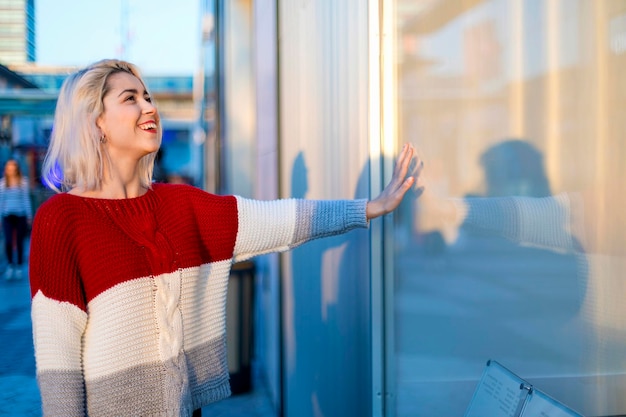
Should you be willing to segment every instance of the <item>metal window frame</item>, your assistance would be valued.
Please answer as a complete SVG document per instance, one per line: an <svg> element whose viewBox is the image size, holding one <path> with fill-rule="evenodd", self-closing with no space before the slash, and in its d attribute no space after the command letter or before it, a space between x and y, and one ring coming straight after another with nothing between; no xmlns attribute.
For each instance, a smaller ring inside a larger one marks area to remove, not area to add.
<svg viewBox="0 0 626 417"><path fill-rule="evenodd" d="M393 0L369 0L369 87L370 177L370 195L377 195L392 178L394 160L392 156L397 153L396 135L397 131L393 53L394 44L393 21ZM372 349L371 370L372 374L371 401L372 417L395 416L395 373L393 357L394 351L394 319L393 312L394 298L393 213L371 222L371 254L370 259L371 281L371 341Z"/></svg>

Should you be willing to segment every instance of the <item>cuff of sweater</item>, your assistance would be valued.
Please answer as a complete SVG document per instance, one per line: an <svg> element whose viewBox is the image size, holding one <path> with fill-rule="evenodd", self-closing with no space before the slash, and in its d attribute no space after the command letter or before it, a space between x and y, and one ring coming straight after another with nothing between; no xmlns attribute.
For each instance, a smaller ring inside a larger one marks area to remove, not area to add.
<svg viewBox="0 0 626 417"><path fill-rule="evenodd" d="M453 226L458 227L467 220L469 215L470 209L467 200L463 198L450 198L448 200L449 204L448 209L444 213L444 218L448 224Z"/></svg>
<svg viewBox="0 0 626 417"><path fill-rule="evenodd" d="M366 228L370 225L366 215L366 208L368 200L366 199L358 199L356 200L349 200L347 203L345 221L345 226L347 229L360 228Z"/></svg>

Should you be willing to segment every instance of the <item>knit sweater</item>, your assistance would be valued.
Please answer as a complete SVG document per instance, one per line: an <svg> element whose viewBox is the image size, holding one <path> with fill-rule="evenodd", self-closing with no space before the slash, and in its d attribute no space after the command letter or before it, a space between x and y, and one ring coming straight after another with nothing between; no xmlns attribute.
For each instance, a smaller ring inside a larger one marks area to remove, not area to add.
<svg viewBox="0 0 626 417"><path fill-rule="evenodd" d="M296 200L257 201L234 196L216 196L190 186L154 184L153 188L141 197L117 200L88 198L62 193L49 198L36 213L33 227L30 260L33 329L38 382L45 416L188 416L196 409L230 395L227 360L225 319L227 283L232 263L261 254L287 250L311 239L343 233L356 227L367 227L364 201L318 201Z"/></svg>

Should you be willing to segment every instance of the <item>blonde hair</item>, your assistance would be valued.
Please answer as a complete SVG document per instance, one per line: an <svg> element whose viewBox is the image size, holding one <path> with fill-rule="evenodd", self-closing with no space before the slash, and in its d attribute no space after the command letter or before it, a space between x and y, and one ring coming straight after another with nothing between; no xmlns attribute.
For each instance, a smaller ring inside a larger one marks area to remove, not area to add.
<svg viewBox="0 0 626 417"><path fill-rule="evenodd" d="M126 72L138 78L147 90L138 68L134 65L125 61L109 59L99 61L69 76L62 85L57 102L51 139L43 165L42 176L45 183L57 192L66 191L76 187L86 190L98 190L102 186L105 164L110 164L109 156L101 147L100 139L101 133L95 121L104 113L103 99L110 89L108 78L115 73ZM151 186L156 151L143 157L139 162L140 177L143 187ZM162 129L159 120L158 125L158 140L161 141Z"/></svg>

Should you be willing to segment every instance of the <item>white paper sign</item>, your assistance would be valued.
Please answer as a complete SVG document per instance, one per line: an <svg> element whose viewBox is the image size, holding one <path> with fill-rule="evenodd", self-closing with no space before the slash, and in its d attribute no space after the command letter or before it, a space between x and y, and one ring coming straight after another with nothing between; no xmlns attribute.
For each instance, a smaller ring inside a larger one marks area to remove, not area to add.
<svg viewBox="0 0 626 417"><path fill-rule="evenodd" d="M542 392L534 389L527 398L522 412L521 417L582 417L582 415L566 407L562 404L553 399Z"/></svg>
<svg viewBox="0 0 626 417"><path fill-rule="evenodd" d="M484 370L464 417L584 417L536 388L529 383L495 361L489 360Z"/></svg>
<svg viewBox="0 0 626 417"><path fill-rule="evenodd" d="M517 417L528 391L525 387L523 380L505 368L495 361L489 361L475 392L471 403L465 414L465 417Z"/></svg>

